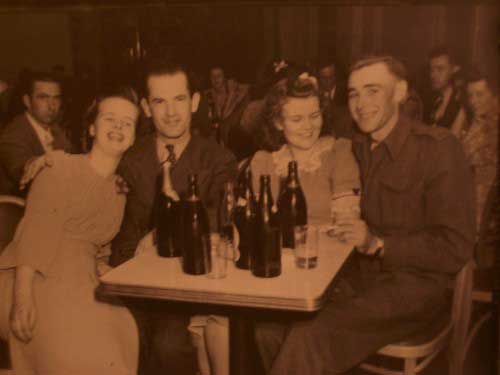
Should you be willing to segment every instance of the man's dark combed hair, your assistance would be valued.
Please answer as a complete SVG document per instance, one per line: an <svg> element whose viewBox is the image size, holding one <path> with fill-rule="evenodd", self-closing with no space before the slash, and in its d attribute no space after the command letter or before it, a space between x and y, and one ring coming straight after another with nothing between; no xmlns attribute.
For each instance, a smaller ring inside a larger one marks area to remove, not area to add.
<svg viewBox="0 0 500 375"><path fill-rule="evenodd" d="M485 81L490 90L496 95L498 91L497 83L495 79L487 74L483 71L476 67L471 67L465 74L465 83L466 85L477 82L481 81Z"/></svg>
<svg viewBox="0 0 500 375"><path fill-rule="evenodd" d="M170 75L181 72L185 74L187 78L188 89L192 95L198 88L194 86L192 73L186 64L183 62L173 58L169 54L163 55L156 55L150 58L146 63L144 67L143 76L141 87L141 94L143 97L147 97L148 91L147 82L150 76L166 75Z"/></svg>
<svg viewBox="0 0 500 375"><path fill-rule="evenodd" d="M397 78L401 80L407 80L408 78L407 70L404 64L398 59L393 56L389 55L369 55L361 58L357 60L351 65L350 69L350 73L365 67L380 63L385 64L391 73Z"/></svg>
<svg viewBox="0 0 500 375"><path fill-rule="evenodd" d="M23 85L22 95L31 95L33 92L35 82L48 82L57 83L61 88L61 92L64 89L62 79L61 81L60 76L56 73L39 71L32 71L27 74L26 79Z"/></svg>
<svg viewBox="0 0 500 375"><path fill-rule="evenodd" d="M224 64L217 62L209 65L208 71L209 73L213 70L217 69L221 69L225 74L227 70L227 68Z"/></svg>
<svg viewBox="0 0 500 375"><path fill-rule="evenodd" d="M335 70L337 68L336 66L335 59L332 57L328 55L329 56L323 56L319 58L316 62L315 66L317 71L319 71L327 67L332 66L333 66Z"/></svg>
<svg viewBox="0 0 500 375"><path fill-rule="evenodd" d="M458 63L456 54L449 46L445 45L440 45L438 46L433 48L429 54L429 59L432 59L443 56L447 56L451 64L456 64Z"/></svg>

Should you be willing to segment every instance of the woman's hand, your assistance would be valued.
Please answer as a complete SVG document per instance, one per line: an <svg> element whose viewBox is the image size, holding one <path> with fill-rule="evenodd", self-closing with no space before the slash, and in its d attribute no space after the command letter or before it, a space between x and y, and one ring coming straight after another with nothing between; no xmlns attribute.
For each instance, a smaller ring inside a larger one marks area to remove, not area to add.
<svg viewBox="0 0 500 375"><path fill-rule="evenodd" d="M13 303L10 314L10 326L13 333L18 339L24 342L28 342L33 338L33 334L36 322L36 310L33 293L33 283L35 274L35 270L29 266L25 265L20 265L16 268L15 277Z"/></svg>
<svg viewBox="0 0 500 375"><path fill-rule="evenodd" d="M114 268L104 262L97 262L97 273L99 277L103 276L104 274L113 269Z"/></svg>
<svg viewBox="0 0 500 375"><path fill-rule="evenodd" d="M15 292L13 307L12 305L10 316L10 326L13 333L18 339L26 343L32 339L36 322L36 309L33 296L31 291L18 291Z"/></svg>

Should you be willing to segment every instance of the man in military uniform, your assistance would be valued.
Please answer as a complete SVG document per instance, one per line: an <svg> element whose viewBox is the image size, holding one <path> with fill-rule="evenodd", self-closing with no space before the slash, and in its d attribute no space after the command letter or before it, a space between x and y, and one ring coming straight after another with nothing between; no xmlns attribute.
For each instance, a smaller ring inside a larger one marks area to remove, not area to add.
<svg viewBox="0 0 500 375"><path fill-rule="evenodd" d="M360 131L353 136L353 150L359 162L362 182L361 218L337 220L334 234L356 246L353 258L325 307L313 317L294 322L288 327L275 323L262 323L257 326L256 337L264 364L273 375L281 374L320 375L346 372L385 345L404 339L424 329L447 310L445 294L448 283L472 256L474 237L474 206L472 180L459 142L447 129L431 128L403 117L399 111L399 105L406 96L407 88L405 67L392 56L374 56L359 61L352 66L348 84L349 108Z"/></svg>

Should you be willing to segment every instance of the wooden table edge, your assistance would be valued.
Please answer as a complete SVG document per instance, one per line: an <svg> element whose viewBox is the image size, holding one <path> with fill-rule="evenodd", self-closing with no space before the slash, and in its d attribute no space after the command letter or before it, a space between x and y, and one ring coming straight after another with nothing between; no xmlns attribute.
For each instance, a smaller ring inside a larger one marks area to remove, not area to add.
<svg viewBox="0 0 500 375"><path fill-rule="evenodd" d="M150 298L161 300L191 303L202 303L226 306L233 306L253 308L260 308L290 311L315 312L322 308L326 301L326 291L321 295L317 297L299 301L283 298L274 298L271 302L269 297L259 297L243 295L226 294L207 292L191 291L172 289L155 289L148 287L125 285L109 283L101 280L97 289L98 293L110 295L129 297Z"/></svg>

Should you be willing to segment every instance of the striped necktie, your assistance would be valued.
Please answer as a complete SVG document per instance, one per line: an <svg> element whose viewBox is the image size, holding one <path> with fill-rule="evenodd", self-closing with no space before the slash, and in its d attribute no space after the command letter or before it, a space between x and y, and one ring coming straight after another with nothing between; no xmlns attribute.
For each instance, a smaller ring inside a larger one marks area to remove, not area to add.
<svg viewBox="0 0 500 375"><path fill-rule="evenodd" d="M166 147L168 154L166 161L171 163L171 165L173 165L175 164L177 160L174 150L174 145L170 144L167 144Z"/></svg>

